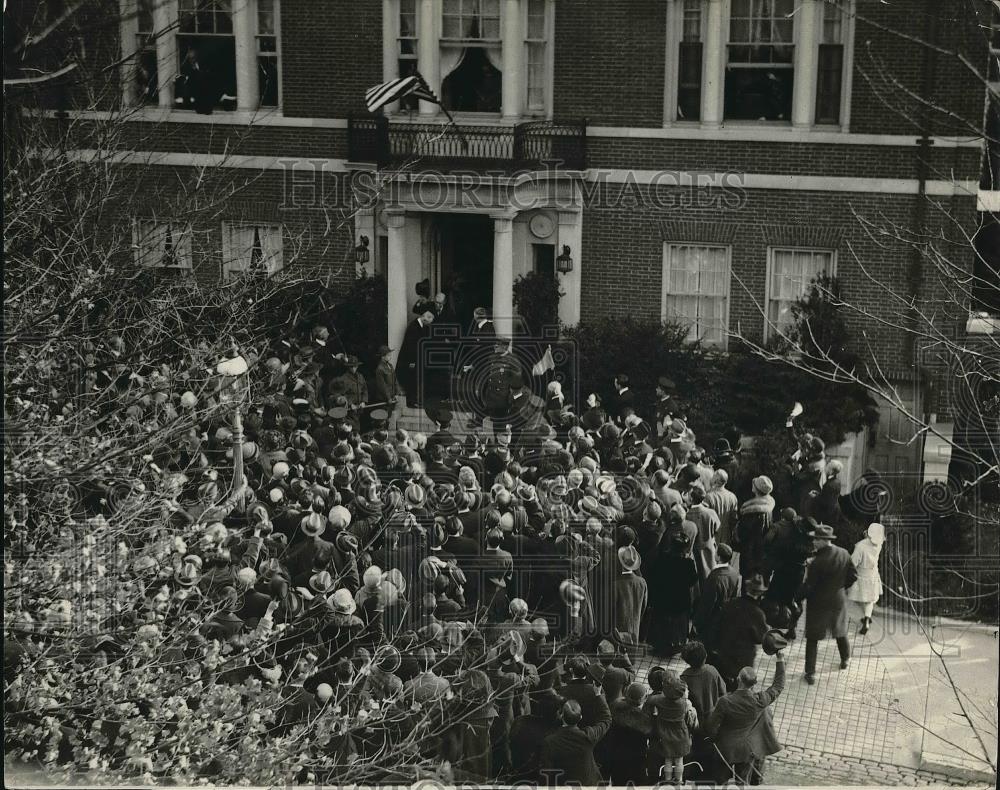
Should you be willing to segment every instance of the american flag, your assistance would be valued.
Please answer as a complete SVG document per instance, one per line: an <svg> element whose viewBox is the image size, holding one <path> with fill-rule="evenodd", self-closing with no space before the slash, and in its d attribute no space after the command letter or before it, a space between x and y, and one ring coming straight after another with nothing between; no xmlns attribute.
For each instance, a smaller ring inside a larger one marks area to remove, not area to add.
<svg viewBox="0 0 1000 790"><path fill-rule="evenodd" d="M413 75L394 79L371 88L366 91L365 98L368 111L373 113L385 105L409 95L413 95L430 102L440 105L440 101L426 83L422 76L418 73Z"/></svg>

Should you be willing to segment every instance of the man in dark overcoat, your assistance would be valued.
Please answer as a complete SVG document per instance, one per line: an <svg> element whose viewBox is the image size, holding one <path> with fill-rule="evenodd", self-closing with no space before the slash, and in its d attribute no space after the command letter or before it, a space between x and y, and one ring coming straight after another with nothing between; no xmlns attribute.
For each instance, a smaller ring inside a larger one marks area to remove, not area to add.
<svg viewBox="0 0 1000 790"><path fill-rule="evenodd" d="M420 406L422 399L421 394L418 389L420 379L418 370L421 341L430 336L430 327L434 319L434 314L429 311L425 311L407 326L397 360L397 377L405 392L408 407L414 408Z"/></svg>
<svg viewBox="0 0 1000 790"><path fill-rule="evenodd" d="M844 549L832 544L835 534L832 526L818 525L813 531L817 549L815 557L807 568L805 580L798 598L806 600L806 656L805 679L809 684L814 684L819 639L835 638L841 659L840 669L847 669L850 653L850 645L847 636L847 600L846 591L858 577L850 554Z"/></svg>

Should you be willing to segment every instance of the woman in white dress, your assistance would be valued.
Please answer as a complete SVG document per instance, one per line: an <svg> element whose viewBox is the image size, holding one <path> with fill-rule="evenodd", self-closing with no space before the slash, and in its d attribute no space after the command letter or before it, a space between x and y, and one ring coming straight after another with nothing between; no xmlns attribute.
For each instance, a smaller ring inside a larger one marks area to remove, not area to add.
<svg viewBox="0 0 1000 790"><path fill-rule="evenodd" d="M856 543L852 555L852 561L857 571L857 579L849 589L847 594L849 599L862 604L863 616L859 633L863 635L867 633L872 621L872 616L875 604L882 595L882 583L878 567L879 556L885 540L885 529L881 523L872 523L868 528L866 537Z"/></svg>

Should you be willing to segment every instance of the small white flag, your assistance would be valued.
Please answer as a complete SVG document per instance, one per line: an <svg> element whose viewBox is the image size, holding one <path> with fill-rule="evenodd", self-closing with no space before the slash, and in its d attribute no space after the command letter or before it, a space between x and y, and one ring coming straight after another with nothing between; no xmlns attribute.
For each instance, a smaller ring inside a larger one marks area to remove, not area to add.
<svg viewBox="0 0 1000 790"><path fill-rule="evenodd" d="M555 363L552 353L551 346L548 346L540 360L536 362L532 369L532 374L536 376L544 375L547 371L555 369Z"/></svg>

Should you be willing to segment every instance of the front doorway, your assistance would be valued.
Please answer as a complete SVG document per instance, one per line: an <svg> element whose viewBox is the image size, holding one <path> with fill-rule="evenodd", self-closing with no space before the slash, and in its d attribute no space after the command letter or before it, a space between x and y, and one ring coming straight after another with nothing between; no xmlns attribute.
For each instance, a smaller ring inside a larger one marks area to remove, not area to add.
<svg viewBox="0 0 1000 790"><path fill-rule="evenodd" d="M432 283L437 290L447 295L451 314L444 318L458 323L463 332L467 332L473 322L473 312L476 307L484 307L492 313L493 297L493 221L489 216L474 214L438 214L432 216Z"/></svg>

